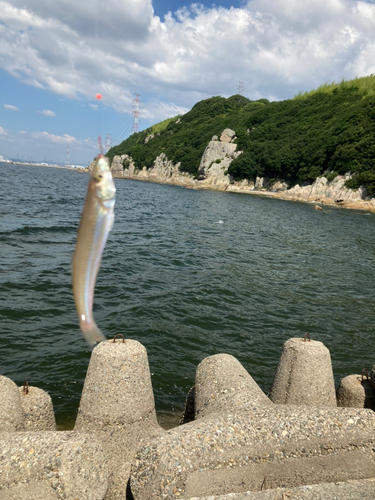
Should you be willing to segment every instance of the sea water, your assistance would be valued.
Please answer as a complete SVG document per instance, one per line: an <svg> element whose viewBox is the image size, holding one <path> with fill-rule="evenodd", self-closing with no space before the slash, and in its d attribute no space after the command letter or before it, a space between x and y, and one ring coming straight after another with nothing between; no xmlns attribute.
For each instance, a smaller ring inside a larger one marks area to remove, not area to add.
<svg viewBox="0 0 375 500"><path fill-rule="evenodd" d="M308 331L312 339L321 341L330 349L336 383L344 376L372 367L375 361L375 216L366 212L327 207L320 211L313 210L312 205L248 195L202 190L120 179L115 179L116 189L115 222L106 246L95 289L94 314L97 324L109 339L118 333L141 342L147 348L158 414L176 415L182 411L187 392L194 383L195 368L203 358L220 352L236 356L265 392L269 392L283 344L289 337L301 337ZM20 385L24 380L49 392L52 397L58 423L65 428L73 425L91 353L79 329L71 288L71 264L79 222L88 184L88 174L63 169L0 164L1 179L0 192L0 372Z"/></svg>

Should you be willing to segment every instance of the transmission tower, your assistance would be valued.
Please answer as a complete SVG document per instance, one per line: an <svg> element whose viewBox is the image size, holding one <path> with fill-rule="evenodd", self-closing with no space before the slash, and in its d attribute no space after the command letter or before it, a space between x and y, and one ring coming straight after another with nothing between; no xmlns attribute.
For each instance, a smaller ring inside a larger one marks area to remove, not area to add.
<svg viewBox="0 0 375 500"><path fill-rule="evenodd" d="M107 154L111 146L111 138L110 134L107 134L106 141L105 150Z"/></svg>
<svg viewBox="0 0 375 500"><path fill-rule="evenodd" d="M239 95L243 95L244 93L244 83L240 81L238 83L237 92Z"/></svg>
<svg viewBox="0 0 375 500"><path fill-rule="evenodd" d="M65 165L70 165L69 149L69 145L67 145L67 151L66 156Z"/></svg>
<svg viewBox="0 0 375 500"><path fill-rule="evenodd" d="M135 99L133 99L132 104L132 113L133 117L132 132L139 132L139 126L140 108L141 100L139 99L140 95L141 94L135 94Z"/></svg>

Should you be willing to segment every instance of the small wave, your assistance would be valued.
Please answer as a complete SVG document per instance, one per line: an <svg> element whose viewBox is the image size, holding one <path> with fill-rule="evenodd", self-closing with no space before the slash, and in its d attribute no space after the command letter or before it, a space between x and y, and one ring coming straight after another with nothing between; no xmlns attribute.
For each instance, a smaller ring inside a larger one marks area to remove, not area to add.
<svg viewBox="0 0 375 500"><path fill-rule="evenodd" d="M0 231L0 236L23 235L30 235L44 233L73 233L77 232L77 226L52 226L48 227L32 226L27 225L22 227L15 229L7 231Z"/></svg>

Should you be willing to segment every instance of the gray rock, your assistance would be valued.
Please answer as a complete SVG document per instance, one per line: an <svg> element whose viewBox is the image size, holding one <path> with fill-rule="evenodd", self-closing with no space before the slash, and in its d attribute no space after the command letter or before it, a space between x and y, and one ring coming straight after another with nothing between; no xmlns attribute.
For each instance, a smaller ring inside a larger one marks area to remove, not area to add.
<svg viewBox="0 0 375 500"><path fill-rule="evenodd" d="M366 191L362 186L357 190L347 189L344 183L352 177L348 173L345 176L341 175L329 182L326 177L319 177L311 184L301 186L298 184L286 192L285 196L295 199L308 200L314 200L319 201L330 200L355 201L362 201L366 196Z"/></svg>
<svg viewBox="0 0 375 500"><path fill-rule="evenodd" d="M235 137L235 133L233 130L229 129L225 129L222 133L220 139L221 142L228 143L232 141Z"/></svg>
<svg viewBox="0 0 375 500"><path fill-rule="evenodd" d="M230 179L224 173L228 168L233 159L233 156L238 145L215 141L210 141L202 156L198 172L198 178L201 180L215 177L220 179L221 182L225 182L229 184Z"/></svg>
<svg viewBox="0 0 375 500"><path fill-rule="evenodd" d="M97 440L92 436L70 432L19 432L15 433L2 433L0 449L0 473L1 481L0 486L3 496L8 489L9 496L14 494L16 487L25 491L26 483L40 483L34 486L38 490L44 485L48 496L52 499L51 488L55 491L58 499L69 500L81 499L90 500L102 500L107 490L108 472L103 451Z"/></svg>
<svg viewBox="0 0 375 500"><path fill-rule="evenodd" d="M24 391L22 387L19 388L21 399L23 418L23 426L25 431L56 431L56 425L52 401L48 393L36 387L30 386L28 388L28 392Z"/></svg>
<svg viewBox="0 0 375 500"><path fill-rule="evenodd" d="M266 476L267 488L286 487L290 488L323 482L335 482L356 479L360 480L375 477L375 459L373 451L373 438L375 430L375 414L370 410L326 408L311 408L281 405L249 408L241 412L207 417L176 428L153 440L138 452L132 465L131 478L131 490L136 500L187 498L250 491L260 491Z"/></svg>
<svg viewBox="0 0 375 500"><path fill-rule="evenodd" d="M288 186L288 185L286 182L277 180L279 181L274 182L271 187L271 190L275 192L282 191L283 191L287 190Z"/></svg>
<svg viewBox="0 0 375 500"><path fill-rule="evenodd" d="M250 375L236 358L228 354L218 354L206 358L197 366L195 381L195 418L197 419L223 412L242 409L249 405L266 406L273 404L260 388Z"/></svg>
<svg viewBox="0 0 375 500"><path fill-rule="evenodd" d="M111 166L111 172L114 177L128 177L134 174L135 168L133 160L131 157L125 154L120 156L118 155L114 156Z"/></svg>
<svg viewBox="0 0 375 500"><path fill-rule="evenodd" d="M155 134L151 134L149 135L145 138L144 143L147 144L150 140L154 138Z"/></svg>
<svg viewBox="0 0 375 500"><path fill-rule="evenodd" d="M110 473L108 490L106 496L106 500L125 499L127 482L129 477L130 463L136 451L150 438L165 432L157 423L152 385L146 349L143 345L136 341L127 339L124 343L121 339L117 339L115 343L111 340L102 342L93 350L83 390L76 423L75 430L93 433L101 442L105 453Z"/></svg>
<svg viewBox="0 0 375 500"><path fill-rule="evenodd" d="M314 406L336 406L335 388L330 354L328 349L320 341L310 341L299 338L292 338L285 342L274 379L270 394L270 399L277 404L284 404Z"/></svg>
<svg viewBox="0 0 375 500"><path fill-rule="evenodd" d="M361 500L370 500L375 498L375 479L367 479L360 481L350 481L307 485L295 488L284 488L270 489L259 492L233 493L225 495L191 498L191 500Z"/></svg>
<svg viewBox="0 0 375 500"><path fill-rule="evenodd" d="M370 381L365 378L362 381L362 375L357 375L353 374L346 377L341 380L337 391L337 406L342 407L367 408L375 409L375 390Z"/></svg>
<svg viewBox="0 0 375 500"><path fill-rule="evenodd" d="M18 387L11 379L0 375L0 431L5 431L14 432L23 430L23 424L21 399Z"/></svg>
<svg viewBox="0 0 375 500"><path fill-rule="evenodd" d="M267 188L269 187L269 180L263 177L256 177L255 187L256 189Z"/></svg>

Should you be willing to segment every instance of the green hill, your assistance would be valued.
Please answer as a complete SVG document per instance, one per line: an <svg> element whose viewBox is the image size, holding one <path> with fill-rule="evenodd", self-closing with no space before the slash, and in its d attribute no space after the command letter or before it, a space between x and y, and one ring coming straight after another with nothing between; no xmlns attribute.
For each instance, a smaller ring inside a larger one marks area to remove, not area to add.
<svg viewBox="0 0 375 500"><path fill-rule="evenodd" d="M300 93L292 100L270 102L266 99L252 101L240 95L235 95L229 98L215 97L199 102L188 113L178 118L170 119L131 136L120 144L110 149L108 155L112 161L114 155L128 154L134 159L136 167L151 167L155 158L163 152L174 163L181 162L180 169L196 176L203 151L214 134L219 136L225 127L236 131L238 149L244 152L230 164L229 172L235 180L247 179L254 180L256 176L284 180L291 186L297 183L310 182L322 174L330 178L349 172L356 175L346 184L353 189L365 184L370 194L375 195L375 75L337 83L326 84L315 90L304 94ZM145 137L156 132L155 137L145 144Z"/></svg>

